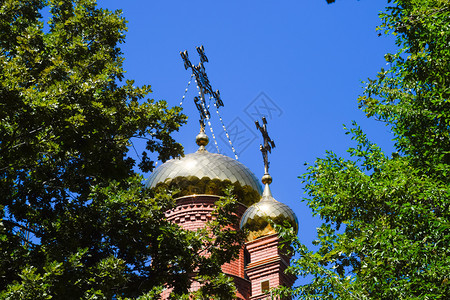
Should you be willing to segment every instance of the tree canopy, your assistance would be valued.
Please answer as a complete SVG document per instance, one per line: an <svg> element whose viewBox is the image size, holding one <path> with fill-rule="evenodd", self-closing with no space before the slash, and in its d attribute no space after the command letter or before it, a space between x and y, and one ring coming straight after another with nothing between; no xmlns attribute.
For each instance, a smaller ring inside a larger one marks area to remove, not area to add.
<svg viewBox="0 0 450 300"><path fill-rule="evenodd" d="M368 116L386 123L394 134L396 152L389 156L369 139L355 122L347 131L357 145L349 149L350 159L345 159L329 151L325 158L318 159L308 168L308 172L302 176L309 198L305 199L315 215L320 216L324 222L318 230L318 237L314 244L317 250L311 250L297 241L293 244L300 257L293 265L290 271L300 276L311 276L311 283L293 288L293 293L303 299L447 299L450 295L450 182L450 138L450 2L441 0L390 0L385 12L380 15L382 23L377 29L383 34L395 35L398 52L384 55L389 69L381 69L376 78L368 80L364 93L358 100L359 106Z"/></svg>
<svg viewBox="0 0 450 300"><path fill-rule="evenodd" d="M151 86L135 87L132 81L124 81L123 59L119 45L125 40L126 22L119 11L113 12L96 7L96 0L0 0L0 279L0 299L67 299L156 298L164 286L172 289L177 298L187 294L193 273L195 280L206 283L198 293L227 299L233 295L233 284L220 273L220 265L230 260L238 246L238 234L229 227L235 220L230 213L235 200L229 193L220 201L218 209L223 214L208 225L217 235L213 239L205 229L193 232L183 230L165 219L164 212L175 204L169 194L159 194L143 189L142 178L133 171L135 161L126 154L133 138L147 139L147 143L139 167L145 171L151 170L155 159L164 161L182 153L182 147L171 136L186 119L178 107L168 108L164 101L146 100ZM199 256L206 249L210 249L210 256ZM43 10L49 15L48 22L44 21Z"/></svg>

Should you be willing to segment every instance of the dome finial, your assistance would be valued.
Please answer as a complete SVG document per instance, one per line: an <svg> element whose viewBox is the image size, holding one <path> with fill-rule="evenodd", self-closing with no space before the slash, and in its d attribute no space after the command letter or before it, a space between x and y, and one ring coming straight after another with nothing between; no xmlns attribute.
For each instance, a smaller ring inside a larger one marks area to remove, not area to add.
<svg viewBox="0 0 450 300"><path fill-rule="evenodd" d="M262 178L262 182L264 185L269 184L273 183L272 182L272 178L267 172Z"/></svg>
<svg viewBox="0 0 450 300"><path fill-rule="evenodd" d="M199 150L201 150L206 151L205 146L209 143L209 139L207 135L205 134L205 130L204 121L203 123L201 119L200 121L200 132L196 137L196 142L198 146L200 146Z"/></svg>
<svg viewBox="0 0 450 300"><path fill-rule="evenodd" d="M262 177L262 181L265 186L264 189L262 196L262 199L266 199L270 198L273 199L273 197L269 186L272 181L272 177L268 174L266 174Z"/></svg>

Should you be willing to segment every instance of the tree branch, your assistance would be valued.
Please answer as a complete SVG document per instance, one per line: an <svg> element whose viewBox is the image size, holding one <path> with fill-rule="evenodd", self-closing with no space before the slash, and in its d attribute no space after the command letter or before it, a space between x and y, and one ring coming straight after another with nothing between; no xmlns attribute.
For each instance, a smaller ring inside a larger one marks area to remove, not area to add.
<svg viewBox="0 0 450 300"><path fill-rule="evenodd" d="M2 219L1 221L9 224L15 226L13 227L18 227L23 230L30 232L36 235L38 235L38 232L27 227L13 221L6 219Z"/></svg>

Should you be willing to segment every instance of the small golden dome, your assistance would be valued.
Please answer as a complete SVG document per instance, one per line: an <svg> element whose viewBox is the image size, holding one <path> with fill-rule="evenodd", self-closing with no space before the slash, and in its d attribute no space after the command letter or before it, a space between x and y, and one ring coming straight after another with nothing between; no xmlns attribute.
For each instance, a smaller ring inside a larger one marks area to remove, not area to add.
<svg viewBox="0 0 450 300"><path fill-rule="evenodd" d="M298 221L294 211L286 205L274 199L270 191L267 174L262 178L266 177L266 183L262 198L259 202L254 204L247 209L241 218L240 227L242 229L248 229L249 233L247 238L248 242L254 240L260 237L276 233L270 221L278 225L283 225L285 221L289 222L296 234L298 231Z"/></svg>

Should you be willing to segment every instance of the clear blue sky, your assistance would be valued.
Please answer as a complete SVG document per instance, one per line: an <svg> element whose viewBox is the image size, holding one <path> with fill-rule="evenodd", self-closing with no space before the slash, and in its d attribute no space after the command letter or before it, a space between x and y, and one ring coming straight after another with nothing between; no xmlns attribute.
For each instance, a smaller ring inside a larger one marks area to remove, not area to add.
<svg viewBox="0 0 450 300"><path fill-rule="evenodd" d="M380 23L378 13L383 10L387 1L373 0L341 0L329 6L325 0L291 1L146 1L100 0L99 6L114 10L121 8L130 28L123 49L128 79L136 79L136 85L151 84L153 91L152 98L166 100L170 106L179 105L191 72L185 70L179 52L188 49L191 61L196 64L199 60L194 46L204 45L209 62L205 66L213 88L220 90L225 106L220 110L227 126L239 130L240 139L235 142L240 161L246 165L260 178L264 173L259 146L261 140L255 129L253 121L245 112L256 112L255 107L267 116L270 136L275 140L276 147L270 156L270 172L274 179L271 186L274 197L292 207L299 220L300 240L310 246L321 220L311 217L311 211L301 199L305 196L298 176L305 172L304 162L313 163L317 157L323 157L326 150L332 150L341 155L345 155L345 150L353 145L342 126L356 120L372 141L376 142L388 153L392 152L392 134L384 124L368 118L357 107L357 97L362 93L363 79L374 78L380 67L385 67L384 54L395 49L392 38L378 37L375 27ZM186 153L194 152L197 147L194 142L198 129L198 115L192 100L197 92L192 83L183 106L190 120L175 137L184 145ZM224 154L232 156L231 150L218 138L219 146ZM218 135L224 130L216 120L213 129ZM269 115L260 94L267 94L266 105L273 109ZM217 120L216 113L212 111L213 118ZM139 152L144 145L137 145Z"/></svg>

